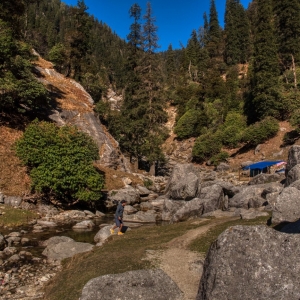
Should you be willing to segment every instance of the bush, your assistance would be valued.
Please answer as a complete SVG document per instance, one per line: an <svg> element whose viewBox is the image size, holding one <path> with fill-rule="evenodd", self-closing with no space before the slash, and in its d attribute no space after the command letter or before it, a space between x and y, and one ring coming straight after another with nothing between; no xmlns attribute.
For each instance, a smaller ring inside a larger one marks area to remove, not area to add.
<svg viewBox="0 0 300 300"><path fill-rule="evenodd" d="M227 152L223 151L215 155L211 158L211 163L215 166L216 166L220 163L222 162L226 162L229 157L229 154Z"/></svg>
<svg viewBox="0 0 300 300"><path fill-rule="evenodd" d="M295 129L299 134L300 132L300 110L298 109L294 111L290 119L290 122L292 126L296 127Z"/></svg>
<svg viewBox="0 0 300 300"><path fill-rule="evenodd" d="M279 125L277 120L272 117L268 117L263 120L259 122L257 122L249 126L244 132L242 140L248 144L254 146L255 146L266 141L271 138L275 136L279 129Z"/></svg>
<svg viewBox="0 0 300 300"><path fill-rule="evenodd" d="M222 144L218 136L216 135L209 134L205 134L197 138L194 145L192 152L192 155L194 160L199 162L203 162L206 160L219 153L221 149L222 145Z"/></svg>
<svg viewBox="0 0 300 300"><path fill-rule="evenodd" d="M37 192L54 196L61 200L68 202L72 202L75 200L82 200L87 201L100 199L103 185L103 178L92 165L93 161L99 159L98 148L91 138L84 133L79 132L77 128L68 126L58 127L51 123L35 121L27 127L22 138L16 144L16 152L18 156L29 169L32 180L32 189Z"/></svg>
<svg viewBox="0 0 300 300"><path fill-rule="evenodd" d="M246 127L246 117L236 112L229 112L224 123L219 132L219 134L223 144L224 145L230 148L237 148L242 139L242 135L244 130Z"/></svg>
<svg viewBox="0 0 300 300"><path fill-rule="evenodd" d="M190 137L197 136L201 133L201 128L205 127L207 119L204 113L200 110L189 109L181 118L180 118L174 130L174 133L177 134L178 138L181 139L186 139Z"/></svg>

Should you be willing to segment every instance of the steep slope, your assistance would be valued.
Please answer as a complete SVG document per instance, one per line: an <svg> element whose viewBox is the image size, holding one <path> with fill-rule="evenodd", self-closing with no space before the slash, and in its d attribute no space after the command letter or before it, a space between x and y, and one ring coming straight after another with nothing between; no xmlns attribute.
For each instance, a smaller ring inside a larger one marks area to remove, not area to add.
<svg viewBox="0 0 300 300"><path fill-rule="evenodd" d="M93 111L94 102L90 95L88 94L80 84L73 80L65 77L61 74L55 71L52 64L38 56L38 60L33 64L35 64L37 79L44 84L51 94L55 102L53 109L48 112L48 117L59 125L74 125L91 136L95 141L99 148L100 160L100 164L107 167L124 171L130 171L129 165L119 149L118 143L107 131L105 127L101 123Z"/></svg>
<svg viewBox="0 0 300 300"><path fill-rule="evenodd" d="M222 149L230 154L228 161L231 169L236 170L240 167L242 163L247 161L276 160L286 160L290 146L284 146L283 139L285 133L292 131L292 127L288 121L279 122L280 128L276 136L254 148L246 148L242 146L234 149ZM195 138L190 138L182 141L178 140L176 135L173 131L175 124L176 114L176 110L173 106L169 106L167 110L169 121L167 125L170 132L170 136L165 142L163 146L164 151L171 165L178 163L192 162L192 150L195 142ZM300 144L299 139L294 144ZM203 166L207 167L205 162Z"/></svg>

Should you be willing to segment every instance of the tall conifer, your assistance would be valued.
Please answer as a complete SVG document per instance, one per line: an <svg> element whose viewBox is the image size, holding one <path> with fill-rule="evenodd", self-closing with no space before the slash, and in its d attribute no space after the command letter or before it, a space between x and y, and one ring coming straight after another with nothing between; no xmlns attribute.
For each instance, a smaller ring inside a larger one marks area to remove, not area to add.
<svg viewBox="0 0 300 300"><path fill-rule="evenodd" d="M279 52L284 69L290 68L292 64L293 58L296 62L300 62L300 0L282 0L280 1L274 1L275 22L277 39L279 48Z"/></svg>
<svg viewBox="0 0 300 300"><path fill-rule="evenodd" d="M273 18L271 0L257 0L256 30L254 37L254 50L253 63L251 73L251 94L248 102L247 103L249 118L252 121L260 120L267 116L271 116L280 117L281 104L280 97L277 87L278 83L279 67L274 33L274 29L272 21Z"/></svg>
<svg viewBox="0 0 300 300"><path fill-rule="evenodd" d="M250 32L249 23L244 9L239 0L226 0L225 23L225 30L224 28L225 36L225 60L227 64L246 63L249 53L249 44Z"/></svg>

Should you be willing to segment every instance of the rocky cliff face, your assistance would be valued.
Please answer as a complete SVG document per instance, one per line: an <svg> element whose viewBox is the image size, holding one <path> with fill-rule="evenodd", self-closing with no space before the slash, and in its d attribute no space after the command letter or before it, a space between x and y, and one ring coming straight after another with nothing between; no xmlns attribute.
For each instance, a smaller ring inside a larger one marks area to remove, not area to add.
<svg viewBox="0 0 300 300"><path fill-rule="evenodd" d="M55 99L55 107L50 111L48 113L49 118L60 126L65 125L74 125L91 136L99 147L100 160L100 164L107 167L128 172L130 170L129 165L126 159L119 150L118 142L108 133L106 129L96 116L93 110L94 102L90 95L88 94L80 84L71 79L66 78L62 75L54 70L53 65L39 57L35 65L37 77L40 82L42 82L51 93Z"/></svg>

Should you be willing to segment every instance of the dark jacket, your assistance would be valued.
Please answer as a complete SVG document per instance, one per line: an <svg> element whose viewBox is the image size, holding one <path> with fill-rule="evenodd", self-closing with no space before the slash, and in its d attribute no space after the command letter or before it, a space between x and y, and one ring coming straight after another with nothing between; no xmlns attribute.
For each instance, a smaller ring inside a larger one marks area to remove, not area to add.
<svg viewBox="0 0 300 300"><path fill-rule="evenodd" d="M121 218L123 217L124 207L121 203L119 203L116 210L115 215L117 218L121 217Z"/></svg>

